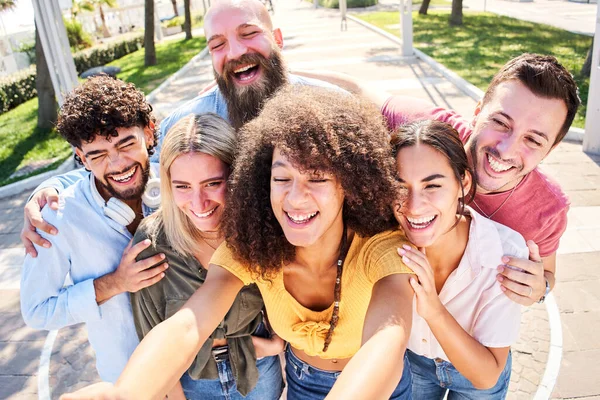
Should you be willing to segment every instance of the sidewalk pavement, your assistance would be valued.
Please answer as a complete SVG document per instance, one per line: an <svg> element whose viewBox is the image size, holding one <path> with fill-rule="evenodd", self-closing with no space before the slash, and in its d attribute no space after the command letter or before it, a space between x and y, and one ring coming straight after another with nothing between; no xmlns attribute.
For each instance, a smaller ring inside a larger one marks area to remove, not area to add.
<svg viewBox="0 0 600 400"><path fill-rule="evenodd" d="M463 0L463 11L485 11L522 20L549 25L576 33L593 36L595 32L597 7L596 1L592 3L563 0L534 0L527 2L523 2L516 0ZM370 7L366 10L398 10L399 0L379 0L378 5ZM446 6L430 6L431 10L442 8L450 8L450 4ZM413 10L418 10L420 5L413 5Z"/></svg>
<svg viewBox="0 0 600 400"><path fill-rule="evenodd" d="M560 364L560 370L552 398L600 399L600 366L596 361L600 355L600 339L594 334L600 330L600 272L597 267L600 254L600 156L589 156L582 152L580 144L564 142L544 161L544 169L562 185L572 202L567 231L561 242L558 259L558 283L554 292L558 308L556 314L548 314L546 305L536 305L524 310L520 340L513 348L513 369L508 399L531 399L535 397L541 382L550 383ZM309 3L292 0L276 2L275 26L282 27L285 43L284 56L291 68L326 69L348 73L395 94L405 94L427 99L441 106L453 108L466 115L470 115L476 103L419 59L401 56L397 45L352 21L348 21L348 31L341 32L338 12L333 10L313 9ZM51 335L24 327L19 308L19 274L24 252L17 237L22 223L22 208L28 192L0 202L0 399L58 398L60 394L97 380L94 364L94 355L87 342L84 326L80 325L59 330L56 339ZM154 105L160 115L165 116L183 102L194 97L203 85L212 80L212 68L208 59L196 61L188 70L156 96ZM41 357L42 351L51 355Z"/></svg>

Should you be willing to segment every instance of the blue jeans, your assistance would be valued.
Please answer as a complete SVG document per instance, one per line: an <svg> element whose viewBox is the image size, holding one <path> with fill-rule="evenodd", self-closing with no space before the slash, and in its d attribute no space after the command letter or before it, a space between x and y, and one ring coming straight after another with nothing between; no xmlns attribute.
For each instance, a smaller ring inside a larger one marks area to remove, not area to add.
<svg viewBox="0 0 600 400"><path fill-rule="evenodd" d="M506 399L511 372L512 357L510 352L504 369L500 375L496 384L493 388L484 390L475 388L450 362L440 359L431 359L417 354L407 349L408 357L410 361L412 376L412 392L414 400L431 400L442 399L448 390L448 400L465 399L489 400Z"/></svg>
<svg viewBox="0 0 600 400"><path fill-rule="evenodd" d="M286 377L288 386L287 395L287 400L320 400L326 397L341 372L334 372L322 370L314 367L299 359L288 346L285 353L286 361ZM405 355L403 374L400 382L389 399L400 400L411 400L411 382L410 365L408 360Z"/></svg>
<svg viewBox="0 0 600 400"><path fill-rule="evenodd" d="M259 379L254 389L244 398L237 390L237 387L228 357L224 357L224 359L217 359L217 367L219 375L219 379L209 380L205 379L195 380L191 378L187 372L180 379L186 399L193 400L199 399L206 400L278 400L280 397L284 388L281 365L278 356L271 356L257 360L257 367L259 371Z"/></svg>

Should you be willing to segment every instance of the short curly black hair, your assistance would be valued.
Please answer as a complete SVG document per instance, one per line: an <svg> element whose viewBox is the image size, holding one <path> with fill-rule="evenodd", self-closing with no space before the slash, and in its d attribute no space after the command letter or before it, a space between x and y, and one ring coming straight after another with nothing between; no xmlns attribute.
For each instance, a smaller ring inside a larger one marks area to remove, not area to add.
<svg viewBox="0 0 600 400"><path fill-rule="evenodd" d="M342 92L329 89L294 85L283 88L267 102L259 116L244 126L239 132L237 153L230 181L229 192L222 222L222 228L227 242L234 254L254 275L270 280L283 264L292 261L296 250L287 240L273 212L270 201L271 166L274 149L280 150L296 168L307 171L320 171L332 173L340 183L344 192L343 218L348 228L363 236L370 236L397 226L390 206L399 197L394 164L386 128L379 110L367 101Z"/></svg>
<svg viewBox="0 0 600 400"><path fill-rule="evenodd" d="M143 128L155 124L156 120L152 112L152 106L146 101L144 93L137 89L133 84L105 75L101 75L90 78L68 94L58 116L57 128L59 132L72 146L80 148L83 142L89 143L98 135L102 135L107 138L119 136L116 129L138 126ZM154 132L154 144L157 144L157 132L155 127ZM75 154L75 159L81 163L79 157ZM149 153L152 154L152 145L149 149Z"/></svg>

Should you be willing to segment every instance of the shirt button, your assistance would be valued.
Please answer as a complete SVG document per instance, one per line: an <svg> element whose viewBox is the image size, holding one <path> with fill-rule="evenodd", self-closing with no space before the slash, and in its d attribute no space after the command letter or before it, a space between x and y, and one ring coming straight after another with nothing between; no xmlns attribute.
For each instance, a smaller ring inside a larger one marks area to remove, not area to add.
<svg viewBox="0 0 600 400"><path fill-rule="evenodd" d="M427 341L424 337L422 340L423 343L427 343Z"/></svg>

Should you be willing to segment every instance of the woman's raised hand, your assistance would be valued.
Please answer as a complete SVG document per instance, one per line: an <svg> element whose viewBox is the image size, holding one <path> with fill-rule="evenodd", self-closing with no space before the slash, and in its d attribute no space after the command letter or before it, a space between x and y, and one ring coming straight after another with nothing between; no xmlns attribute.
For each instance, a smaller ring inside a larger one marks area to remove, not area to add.
<svg viewBox="0 0 600 400"><path fill-rule="evenodd" d="M410 278L410 283L415 293L417 301L417 311L419 315L427 321L431 318L441 315L440 312L444 307L439 298L435 284L434 274L426 256L424 247L420 250L415 249L407 245L403 245L402 248L398 248L398 252L405 264L412 269L416 276Z"/></svg>

